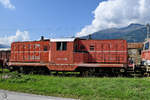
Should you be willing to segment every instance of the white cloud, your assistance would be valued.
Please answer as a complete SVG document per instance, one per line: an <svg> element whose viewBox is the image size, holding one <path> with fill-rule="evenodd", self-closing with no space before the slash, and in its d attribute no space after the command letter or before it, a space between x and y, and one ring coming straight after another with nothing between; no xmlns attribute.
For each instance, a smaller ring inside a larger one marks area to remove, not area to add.
<svg viewBox="0 0 150 100"><path fill-rule="evenodd" d="M145 24L149 22L150 20L150 0L108 0L106 1L100 2L97 8L96 8L94 12L93 10L94 18L91 24L92 25L88 25L84 27L81 31L82 32L77 33L77 35L78 37L87 35L103 29L115 27L121 27L129 25L131 23L138 23Z"/></svg>
<svg viewBox="0 0 150 100"><path fill-rule="evenodd" d="M0 0L0 2L5 8L14 9L15 9L15 6L11 4L10 0Z"/></svg>
<svg viewBox="0 0 150 100"><path fill-rule="evenodd" d="M25 41L30 39L29 36L29 35L28 31L24 31L22 32L19 30L17 30L15 35L14 36L10 36L6 37L8 36L2 37L0 37L0 44L4 44L9 45L13 42L16 41Z"/></svg>

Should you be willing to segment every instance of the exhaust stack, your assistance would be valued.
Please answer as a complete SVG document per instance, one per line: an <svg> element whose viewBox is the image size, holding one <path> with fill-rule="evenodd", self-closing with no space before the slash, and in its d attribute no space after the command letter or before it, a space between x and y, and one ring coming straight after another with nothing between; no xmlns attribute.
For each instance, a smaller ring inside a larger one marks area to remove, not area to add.
<svg viewBox="0 0 150 100"><path fill-rule="evenodd" d="M41 36L41 41L45 40L44 39L44 36Z"/></svg>

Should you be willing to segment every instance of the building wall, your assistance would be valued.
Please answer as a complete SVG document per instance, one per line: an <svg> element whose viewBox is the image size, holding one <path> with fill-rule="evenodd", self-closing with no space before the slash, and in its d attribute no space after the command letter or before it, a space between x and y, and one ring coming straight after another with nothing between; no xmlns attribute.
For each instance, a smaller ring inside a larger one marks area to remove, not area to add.
<svg viewBox="0 0 150 100"><path fill-rule="evenodd" d="M141 52L143 47L143 43L128 43L128 50L129 60L132 59L135 64L140 64L141 62Z"/></svg>

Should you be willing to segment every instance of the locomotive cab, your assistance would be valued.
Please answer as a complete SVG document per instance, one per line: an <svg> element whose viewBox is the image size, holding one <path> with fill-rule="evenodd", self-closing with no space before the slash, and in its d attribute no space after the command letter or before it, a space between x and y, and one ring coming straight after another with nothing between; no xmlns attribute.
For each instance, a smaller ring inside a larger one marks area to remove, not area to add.
<svg viewBox="0 0 150 100"><path fill-rule="evenodd" d="M143 50L142 51L142 56L141 54L142 58L141 56L142 60L142 65L149 66L150 66L150 39L148 39L148 40L144 42Z"/></svg>
<svg viewBox="0 0 150 100"><path fill-rule="evenodd" d="M144 44L141 56L142 59L141 64L142 71L146 74L145 75L149 76L150 70L150 39L148 38L144 43Z"/></svg>

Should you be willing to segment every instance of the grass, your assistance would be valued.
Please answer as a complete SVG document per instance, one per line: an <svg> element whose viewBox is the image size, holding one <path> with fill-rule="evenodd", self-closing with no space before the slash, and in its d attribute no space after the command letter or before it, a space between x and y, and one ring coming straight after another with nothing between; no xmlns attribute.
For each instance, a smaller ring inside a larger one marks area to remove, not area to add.
<svg viewBox="0 0 150 100"><path fill-rule="evenodd" d="M8 73L10 71L7 69L3 69L4 74L5 73ZM2 69L0 67L0 73L2 73Z"/></svg>
<svg viewBox="0 0 150 100"><path fill-rule="evenodd" d="M14 77L0 81L0 88L3 89L14 91L24 92L29 93L44 95L55 96L62 97L75 98L83 100L149 100L150 96L150 78L103 78L89 78L69 77L63 77L35 75L23 75L20 77Z"/></svg>

